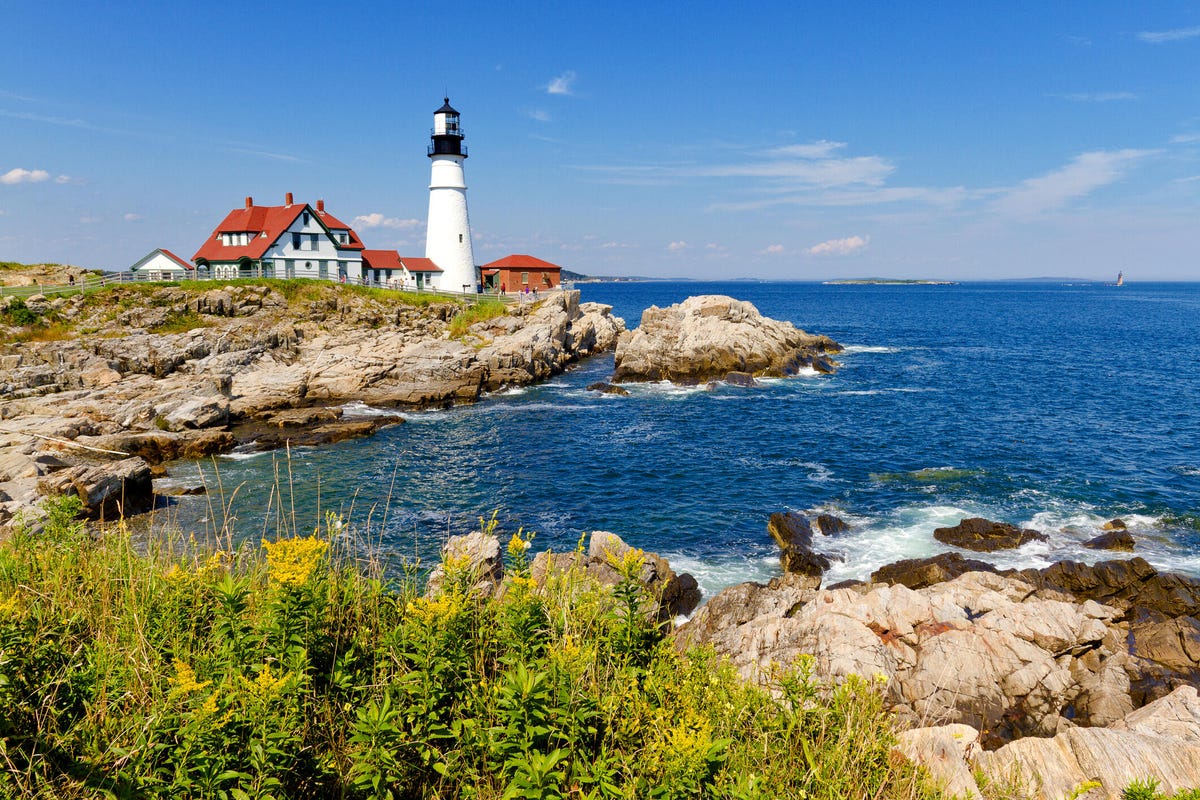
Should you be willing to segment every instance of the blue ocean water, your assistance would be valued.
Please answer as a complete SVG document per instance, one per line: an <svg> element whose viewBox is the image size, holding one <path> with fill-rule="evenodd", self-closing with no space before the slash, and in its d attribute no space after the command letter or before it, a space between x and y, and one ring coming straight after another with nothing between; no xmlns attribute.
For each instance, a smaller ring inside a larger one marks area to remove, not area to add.
<svg viewBox="0 0 1200 800"><path fill-rule="evenodd" d="M819 543L839 558L826 581L865 576L885 562L947 550L932 538L933 528L977 515L1044 530L1050 540L988 558L1003 566L1042 566L1064 557L1090 561L1112 556L1080 547L1109 518L1120 516L1130 525L1140 554L1158 566L1200 576L1200 284L1100 284L1011 283L924 286L651 282L582 284L582 299L607 303L634 328L648 305L666 305L696 294L719 293L750 301L762 312L845 344L837 374L762 381L759 387L682 388L663 384L633 385L630 398L599 395L584 388L611 375L612 354L597 357L545 384L497 393L472 406L406 414L407 424L333 446L218 459L174 466L184 480L202 471L215 496L175 512L214 527L230 514L240 535L260 536L282 526L308 532L325 510L339 511L390 554L431 558L448 533L464 532L497 509L502 529L536 531L535 548L572 549L584 531L609 530L695 574L708 595L736 581L767 578L778 571L776 548L765 530L768 514L783 509L832 511L852 523L852 530ZM348 413L374 413L354 405Z"/></svg>

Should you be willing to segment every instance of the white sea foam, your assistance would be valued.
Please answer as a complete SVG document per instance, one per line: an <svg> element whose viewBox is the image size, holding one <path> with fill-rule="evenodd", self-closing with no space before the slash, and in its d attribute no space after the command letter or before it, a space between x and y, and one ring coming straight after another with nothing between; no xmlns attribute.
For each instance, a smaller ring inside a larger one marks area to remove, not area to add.
<svg viewBox="0 0 1200 800"><path fill-rule="evenodd" d="M1171 471L1183 476L1194 477L1200 477L1200 467L1188 465L1177 465L1169 468Z"/></svg>
<svg viewBox="0 0 1200 800"><path fill-rule="evenodd" d="M491 414L500 413L524 413L550 411L562 411L579 410L594 407L594 403L541 402L531 402L527 403L498 403L482 404L474 409L475 413Z"/></svg>
<svg viewBox="0 0 1200 800"><path fill-rule="evenodd" d="M253 459L265 455L272 451L266 450L235 450L228 453L221 454L218 458L234 461L243 461Z"/></svg>
<svg viewBox="0 0 1200 800"><path fill-rule="evenodd" d="M851 390L836 392L837 395L852 396L869 396L881 394L883 390Z"/></svg>
<svg viewBox="0 0 1200 800"><path fill-rule="evenodd" d="M879 354L900 352L902 348L882 346L860 345L846 345L841 352L844 355L849 354L868 353Z"/></svg>
<svg viewBox="0 0 1200 800"><path fill-rule="evenodd" d="M691 555L679 553L663 553L662 556L667 559L677 573L689 573L695 578L702 592L703 600L707 601L727 587L750 581L765 582L779 573L778 558L774 556L752 557L730 557L701 559Z"/></svg>
<svg viewBox="0 0 1200 800"><path fill-rule="evenodd" d="M341 406L342 414L342 418L365 418L383 416L390 416L397 415L396 410L382 409L370 406L360 401L352 401Z"/></svg>

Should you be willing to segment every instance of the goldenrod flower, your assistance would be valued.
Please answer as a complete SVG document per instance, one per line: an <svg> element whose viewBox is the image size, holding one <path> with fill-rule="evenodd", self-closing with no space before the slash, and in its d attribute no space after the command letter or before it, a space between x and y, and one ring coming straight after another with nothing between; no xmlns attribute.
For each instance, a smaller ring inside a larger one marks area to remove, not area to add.
<svg viewBox="0 0 1200 800"><path fill-rule="evenodd" d="M209 686L212 681L197 681L195 673L191 666L176 657L173 661L175 676L168 681L174 686L170 693L182 696Z"/></svg>
<svg viewBox="0 0 1200 800"><path fill-rule="evenodd" d="M281 540L274 542L263 541L262 546L266 549L271 578L282 585L299 586L304 584L315 569L328 547L328 542L312 537L305 537Z"/></svg>
<svg viewBox="0 0 1200 800"><path fill-rule="evenodd" d="M265 663L257 678L253 680L243 679L246 689L252 694L263 700L270 700L280 695L283 689L291 678L291 672L285 673L277 677L273 676L270 665Z"/></svg>

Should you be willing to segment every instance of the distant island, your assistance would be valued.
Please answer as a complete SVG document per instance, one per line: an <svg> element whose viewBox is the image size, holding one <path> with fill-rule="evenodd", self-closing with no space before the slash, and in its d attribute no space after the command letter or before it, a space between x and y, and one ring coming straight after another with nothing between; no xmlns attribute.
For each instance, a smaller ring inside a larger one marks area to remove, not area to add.
<svg viewBox="0 0 1200 800"><path fill-rule="evenodd" d="M563 281L571 281L575 283L625 282L639 282L661 280L654 278L638 276L592 276L574 272L566 269L562 269L560 274Z"/></svg>
<svg viewBox="0 0 1200 800"><path fill-rule="evenodd" d="M959 285L958 281L933 280L925 279L899 279L877 278L863 278L859 279L841 279L824 281L823 285Z"/></svg>

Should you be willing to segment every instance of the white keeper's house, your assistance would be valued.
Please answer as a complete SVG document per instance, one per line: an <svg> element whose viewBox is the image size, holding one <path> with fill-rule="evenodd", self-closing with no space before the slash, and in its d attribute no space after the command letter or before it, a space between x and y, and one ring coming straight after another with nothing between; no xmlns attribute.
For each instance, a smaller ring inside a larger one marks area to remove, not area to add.
<svg viewBox="0 0 1200 800"><path fill-rule="evenodd" d="M315 208L305 203L293 203L293 195L289 191L282 206L255 205L251 197L246 198L244 207L230 212L192 258L198 272L214 278L261 277L291 278L298 277L360 282L363 278L363 244L353 229L325 210L324 200L318 200Z"/></svg>
<svg viewBox="0 0 1200 800"><path fill-rule="evenodd" d="M194 273L194 265L183 260L169 250L159 247L130 266L130 272L142 276L151 281L173 281L184 280L192 278Z"/></svg>

